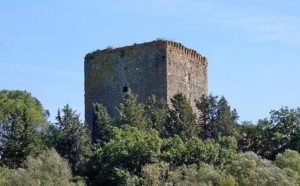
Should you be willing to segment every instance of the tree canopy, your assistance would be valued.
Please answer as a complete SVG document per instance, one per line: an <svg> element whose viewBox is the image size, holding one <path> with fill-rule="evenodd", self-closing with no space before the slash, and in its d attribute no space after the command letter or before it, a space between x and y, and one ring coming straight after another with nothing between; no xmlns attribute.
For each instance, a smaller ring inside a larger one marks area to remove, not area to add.
<svg viewBox="0 0 300 186"><path fill-rule="evenodd" d="M299 146L300 138L300 108L292 109L285 107L271 111L269 117L261 119L257 123L247 122L239 122L237 111L231 107L225 98L211 95L202 97L195 101L199 113L195 114L189 100L182 94L176 94L168 103L151 96L146 103L139 103L136 95L130 91L125 94L122 101L116 109L117 117L111 117L102 103L95 103L93 108L92 131L88 131L88 127L80 120L80 116L68 104L58 111L55 123L47 122L47 114L39 101L26 91L14 91L2 90L0 96L0 185L131 185L185 185L222 186L283 185L292 186L300 184L300 150Z"/></svg>

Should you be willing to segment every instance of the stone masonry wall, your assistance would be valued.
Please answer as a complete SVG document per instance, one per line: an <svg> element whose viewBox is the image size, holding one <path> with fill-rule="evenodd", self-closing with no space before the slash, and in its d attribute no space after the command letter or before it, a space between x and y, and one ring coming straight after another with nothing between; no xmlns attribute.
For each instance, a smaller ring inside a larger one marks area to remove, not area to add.
<svg viewBox="0 0 300 186"><path fill-rule="evenodd" d="M145 103L150 95L156 95L158 98L167 99L166 60L166 52L164 42L151 42L142 44L114 49L108 49L87 54L85 58L85 117L88 124L90 124L92 119L92 108L93 103L103 103L107 108L109 113L114 116L116 112L115 108L121 101L124 94L130 88L134 93L138 95L138 101Z"/></svg>
<svg viewBox="0 0 300 186"><path fill-rule="evenodd" d="M172 42L168 42L167 47L167 91L168 89L167 95L167 99L170 100L175 94L179 93L183 93L187 98L190 102L195 112L198 113L195 105L195 99L199 100L202 95L207 95L208 90L207 73L207 63L208 65L207 59L199 54L194 50L186 48L182 45L178 43Z"/></svg>
<svg viewBox="0 0 300 186"><path fill-rule="evenodd" d="M189 100L194 110L196 111L194 100L199 98L203 95L207 95L207 59L192 49L188 49L181 44L173 41L158 40L156 41L113 49L100 50L87 54L85 58L84 70L85 78L85 118L92 131L92 125L91 127L93 103L101 103L106 106L110 115L115 116L116 112L116 108L121 101L124 94L130 88L134 93L138 95L138 101L142 102L146 102L149 96L154 95L158 97L169 101L171 97L177 93L183 93Z"/></svg>

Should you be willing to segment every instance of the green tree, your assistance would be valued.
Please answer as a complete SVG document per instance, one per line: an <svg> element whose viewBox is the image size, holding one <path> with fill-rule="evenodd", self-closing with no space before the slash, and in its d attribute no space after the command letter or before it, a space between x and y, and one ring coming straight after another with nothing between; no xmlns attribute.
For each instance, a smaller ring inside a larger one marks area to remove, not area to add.
<svg viewBox="0 0 300 186"><path fill-rule="evenodd" d="M208 95L210 96L203 96L198 100L196 101L196 105L201 114L199 118L199 126L201 126L200 133L201 138L205 139L212 138L216 140L221 136L230 136L232 135L237 136L237 122L238 116L237 111L229 106L227 101L224 97L218 98L218 96Z"/></svg>
<svg viewBox="0 0 300 186"><path fill-rule="evenodd" d="M217 108L218 97L216 96L210 95L208 96L203 96L199 99L201 100L196 100L196 106L200 112L199 125L201 126L200 133L201 138L205 139L210 138L216 138L217 134L216 130L217 128L218 106Z"/></svg>
<svg viewBox="0 0 300 186"><path fill-rule="evenodd" d="M171 100L172 105L171 107L168 111L168 116L167 121L165 125L164 135L167 136L173 136L176 134L182 137L190 138L194 135L197 129L196 126L196 116L193 112L193 110L185 96L182 94L176 94Z"/></svg>
<svg viewBox="0 0 300 186"><path fill-rule="evenodd" d="M150 96L147 103L145 106L145 112L149 126L150 127L157 130L161 134L163 130L163 126L166 122L167 116L167 111L168 107L166 102L163 100L159 100L154 96Z"/></svg>
<svg viewBox="0 0 300 186"><path fill-rule="evenodd" d="M212 165L216 164L217 161L219 156L219 144L217 144L213 141L209 139L205 141L203 141L200 139L196 137L193 137L186 142L186 146L187 150L185 156L187 166L188 165L194 164L198 164L202 162L207 163Z"/></svg>
<svg viewBox="0 0 300 186"><path fill-rule="evenodd" d="M40 102L29 93L25 91L14 91L2 90L0 93L0 155L1 163L11 168L15 168L21 165L28 155L36 155L42 150L44 145L42 142L41 134L44 130L46 126L46 120L44 116L43 108Z"/></svg>
<svg viewBox="0 0 300 186"><path fill-rule="evenodd" d="M180 166L185 164L188 165L194 164L205 163L216 166L221 168L232 161L236 159L237 153L237 140L233 137L223 137L219 139L219 143L217 143L211 139L205 140L204 141L195 136L189 139L182 140L178 135L173 136L175 137L165 138L161 150L161 159L166 162L173 166Z"/></svg>
<svg viewBox="0 0 300 186"><path fill-rule="evenodd" d="M70 105L66 105L62 110L62 116L59 109L56 119L57 121L57 125L59 129L59 134L56 146L58 153L64 158L68 160L70 164L73 171L77 174L81 174L81 169L88 159L91 153L90 148L90 141L87 130L87 127L80 122L79 115L68 106Z"/></svg>
<svg viewBox="0 0 300 186"><path fill-rule="evenodd" d="M172 165L181 165L187 162L185 160L187 148L185 142L177 135L173 136L175 137L171 137L163 139L163 144L161 150L161 159L171 164Z"/></svg>
<svg viewBox="0 0 300 186"><path fill-rule="evenodd" d="M66 160L62 159L56 151L53 149L44 152L35 158L29 156L25 164L24 168L20 168L14 171L12 177L12 185L24 185L29 186L50 185L58 185L62 186L75 185L75 184L71 182L72 178L72 174L69 166Z"/></svg>
<svg viewBox="0 0 300 186"><path fill-rule="evenodd" d="M159 158L162 141L158 135L157 131L150 129L146 131L139 130L138 128L127 125L124 125L120 128L114 128L111 140L102 148L97 149L92 159L92 164L90 169L91 173L89 173L90 178L93 185L97 185L124 184L126 180L140 173L143 166L149 163L155 162Z"/></svg>
<svg viewBox="0 0 300 186"><path fill-rule="evenodd" d="M125 94L123 99L122 101L117 108L118 113L117 118L119 127L120 126L126 124L142 129L148 128L147 124L147 120L145 116L144 107L144 105L137 102L137 96L133 94L131 90L129 88L129 91Z"/></svg>
<svg viewBox="0 0 300 186"><path fill-rule="evenodd" d="M295 179L297 179L297 182L300 183L300 153L299 153L296 151L291 150L287 149L283 154L278 154L275 161L275 164L282 169L288 171L289 169L294 171L297 175L295 175Z"/></svg>
<svg viewBox="0 0 300 186"><path fill-rule="evenodd" d="M154 185L158 186L171 185L193 185L210 186L214 185L219 186L236 186L237 184L234 177L229 174L216 169L212 166L207 164L202 163L198 165L192 164L194 165L184 165L177 167L172 167L168 164L164 162L158 162L160 163L149 164L143 167L142 176L140 177L140 181L132 185Z"/></svg>
<svg viewBox="0 0 300 186"><path fill-rule="evenodd" d="M215 165L216 165L221 168L222 168L233 161L238 157L238 147L236 138L232 136L222 136L218 141L219 145L219 153L218 151L219 156Z"/></svg>
<svg viewBox="0 0 300 186"><path fill-rule="evenodd" d="M238 115L236 110L234 109L232 110L230 106L228 104L227 100L222 96L219 100L217 105L218 107L217 117L218 125L218 131L219 131L218 135L222 135L229 136L233 135L236 136L237 131L237 123Z"/></svg>
<svg viewBox="0 0 300 186"><path fill-rule="evenodd" d="M283 107L278 110L274 110L270 112L270 118L262 119L258 121L257 125L243 125L240 127L241 135L239 142L239 146L244 150L251 150L268 159L273 160L275 159L278 153L283 153L287 149L295 150L300 151L299 147L300 139L300 109L290 109L287 107Z"/></svg>
<svg viewBox="0 0 300 186"><path fill-rule="evenodd" d="M107 142L108 142L109 139L112 131L112 121L105 107L101 104L94 104L93 116L92 125L93 123L92 139L93 143L99 143L102 145Z"/></svg>
<svg viewBox="0 0 300 186"><path fill-rule="evenodd" d="M246 153L242 153L237 159L233 161L228 165L226 169L231 175L235 177L239 185L248 186L258 185L262 186L266 186L273 185L280 186L284 185L286 186L293 185L297 185L297 180L295 177L291 177L289 173L273 164L270 160L263 159L251 151Z"/></svg>

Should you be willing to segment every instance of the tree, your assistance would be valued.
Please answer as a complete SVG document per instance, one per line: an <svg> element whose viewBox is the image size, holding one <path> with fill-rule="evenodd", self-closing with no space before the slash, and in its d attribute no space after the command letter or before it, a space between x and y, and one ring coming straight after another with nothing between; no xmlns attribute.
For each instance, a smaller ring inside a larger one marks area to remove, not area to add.
<svg viewBox="0 0 300 186"><path fill-rule="evenodd" d="M216 138L217 134L216 135L217 121L218 109L217 105L217 101L218 97L216 96L210 95L207 97L208 96L203 96L199 99L201 100L196 100L196 106L200 112L201 116L200 114L199 122L201 127L200 131L200 135L203 139L212 138Z"/></svg>
<svg viewBox="0 0 300 186"><path fill-rule="evenodd" d="M95 143L99 143L102 145L107 142L108 142L112 131L112 121L110 117L107 112L106 108L101 104L94 104L93 117L92 123L93 127L92 136L92 140L95 145Z"/></svg>
<svg viewBox="0 0 300 186"><path fill-rule="evenodd" d="M199 125L201 126L200 135L202 139L212 138L216 140L221 136L230 136L232 135L237 136L237 123L238 115L236 110L231 108L228 104L227 100L223 97L219 98L216 96L210 95L208 96L203 96L198 100L196 102L196 107L200 110Z"/></svg>
<svg viewBox="0 0 300 186"><path fill-rule="evenodd" d="M213 165L216 164L219 156L219 148L220 150L219 144L217 144L213 141L210 139L203 141L200 139L196 137L193 137L186 142L186 146L187 150L185 153L185 157L186 161L185 164L189 165L194 164L205 163Z"/></svg>
<svg viewBox="0 0 300 186"><path fill-rule="evenodd" d="M243 153L235 160L228 165L226 169L231 175L235 177L239 185L247 186L258 185L264 186L273 185L281 186L282 185L297 185L297 180L295 177L291 177L290 171L288 172L280 168L275 165L270 161L262 158L252 152L246 152L248 153Z"/></svg>
<svg viewBox="0 0 300 186"><path fill-rule="evenodd" d="M42 141L41 134L44 131L46 122L42 105L37 99L31 96L31 94L25 91L14 91L2 90L0 93L0 153L1 163L11 168L16 168L21 165L28 155L36 155L42 150L44 145Z"/></svg>
<svg viewBox="0 0 300 186"><path fill-rule="evenodd" d="M283 154L278 154L275 161L275 164L282 169L290 169L296 172L298 176L298 180L300 184L300 153L299 153L296 151L291 150L287 149Z"/></svg>
<svg viewBox="0 0 300 186"><path fill-rule="evenodd" d="M149 123L149 127L150 127L157 130L161 134L163 130L163 126L166 122L167 116L167 107L168 109L167 103L163 100L159 100L154 96L150 96L147 103L145 106L145 114L147 118L147 122Z"/></svg>
<svg viewBox="0 0 300 186"><path fill-rule="evenodd" d="M90 155L90 141L87 130L87 127L80 122L79 115L68 106L70 105L66 105L62 110L63 115L62 116L59 109L56 119L57 121L56 125L57 125L59 129L59 134L57 142L56 148L59 154L64 158L68 160L71 166L72 170L76 173L81 173L81 169L87 160Z"/></svg>
<svg viewBox="0 0 300 186"><path fill-rule="evenodd" d="M233 186L237 185L235 179L229 174L216 169L212 166L207 164L202 163L198 165L195 164L191 165L184 165L177 167L171 167L168 163L162 162L158 162L160 163L149 164L143 167L142 175L140 178L140 182L135 182L137 183L131 185L157 185L161 186L166 185L193 185L210 186L214 185L219 186Z"/></svg>
<svg viewBox="0 0 300 186"><path fill-rule="evenodd" d="M150 129L147 131L139 130L138 128L127 125L124 125L119 128L114 128L113 131L112 136L109 142L105 144L103 148L99 147L92 158L90 168L91 173L89 173L90 178L93 185L100 185L123 184L125 183L127 179L134 177L134 175L139 175L143 166L149 163L153 163L159 158L162 141L158 135L157 131Z"/></svg>
<svg viewBox="0 0 300 186"><path fill-rule="evenodd" d="M148 128L147 124L147 120L144 113L144 105L138 103L137 100L137 96L133 94L131 90L129 89L127 93L125 95L122 101L117 108L118 113L117 117L118 125L120 126L126 124L136 127L140 129L144 129Z"/></svg>
<svg viewBox="0 0 300 186"><path fill-rule="evenodd" d="M171 107L168 111L168 116L167 121L165 125L164 135L167 136L173 136L176 134L182 137L184 137L189 138L193 136L196 131L196 116L193 112L193 110L185 96L182 94L176 94L171 100L172 105Z"/></svg>
<svg viewBox="0 0 300 186"><path fill-rule="evenodd" d="M62 159L57 152L53 149L41 153L38 157L34 158L30 156L26 160L24 168L20 168L14 171L12 177L12 185L26 185L30 186L43 185L58 185L65 186L76 185L71 182L72 178L72 174L69 166L66 160Z"/></svg>
<svg viewBox="0 0 300 186"><path fill-rule="evenodd" d="M235 135L236 137L236 132L238 115L236 110L235 109L231 110L230 106L228 104L227 100L222 96L219 100L217 105L218 107L217 117L218 125L217 124L219 133L218 135L223 135L228 136Z"/></svg>
<svg viewBox="0 0 300 186"><path fill-rule="evenodd" d="M173 136L175 137L171 137L163 139L163 144L161 150L161 159L164 161L169 163L174 166L182 165L182 164L186 163L186 158L185 160L187 148L185 142L177 135Z"/></svg>
<svg viewBox="0 0 300 186"><path fill-rule="evenodd" d="M239 141L240 146L245 150L251 150L266 158L271 160L275 160L277 154L282 153L287 149L295 150L300 152L300 144L299 146L300 138L300 109L290 109L287 107L283 107L278 110L271 110L269 118L259 120L257 125L243 125L240 127L242 136Z"/></svg>

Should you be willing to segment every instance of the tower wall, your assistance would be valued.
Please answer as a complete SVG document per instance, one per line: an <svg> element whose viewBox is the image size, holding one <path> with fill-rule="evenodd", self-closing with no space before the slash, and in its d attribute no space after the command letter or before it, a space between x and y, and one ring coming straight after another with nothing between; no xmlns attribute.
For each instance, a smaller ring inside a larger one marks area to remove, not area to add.
<svg viewBox="0 0 300 186"><path fill-rule="evenodd" d="M138 97L138 102L146 102L149 96L154 95L158 97L169 101L176 93L183 93L189 100L194 110L196 111L194 100L199 98L203 95L207 95L207 59L194 50L186 48L182 44L171 41L159 40L156 41L113 49L100 50L87 54L85 58L84 68L85 80L85 118L92 131L91 121L92 117L93 103L102 103L107 109L110 115L116 116L116 108L121 101L125 92L130 88Z"/></svg>
<svg viewBox="0 0 300 186"><path fill-rule="evenodd" d="M110 115L115 116L116 112L116 108L121 101L124 94L130 88L134 93L138 95L138 101L142 102L146 102L149 96L154 95L159 98L166 99L167 95L166 61L166 57L165 42L151 42L142 44L114 49L108 49L94 52L86 55L85 60L85 118L87 123L91 125L93 103L101 103L105 105Z"/></svg>
<svg viewBox="0 0 300 186"><path fill-rule="evenodd" d="M171 42L167 42L167 52L166 50L167 56L167 100L170 100L175 94L180 93L184 94L190 102L193 109L197 114L197 110L195 104L195 99L199 100L202 95L207 95L208 90L207 75L207 59L196 52L195 50L189 49L185 47L179 43Z"/></svg>

